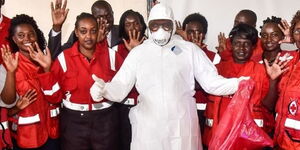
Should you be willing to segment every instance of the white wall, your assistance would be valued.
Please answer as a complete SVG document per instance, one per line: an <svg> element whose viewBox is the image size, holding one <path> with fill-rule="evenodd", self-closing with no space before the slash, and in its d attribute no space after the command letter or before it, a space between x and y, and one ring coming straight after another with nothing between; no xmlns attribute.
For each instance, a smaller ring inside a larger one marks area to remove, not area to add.
<svg viewBox="0 0 300 150"><path fill-rule="evenodd" d="M11 18L17 14L24 13L34 17L40 27L47 37L48 33L52 26L50 3L56 0L6 0L5 4L2 8L2 13L7 16ZM96 0L68 0L68 8L70 9L68 17L63 27L63 41L66 41L69 35L74 28L74 24L77 16L82 12L91 12L90 9L92 5ZM146 16L147 0L108 0L112 7L114 11L115 19L115 24L119 24L119 19L123 12L129 9L132 9L139 12L145 16Z"/></svg>
<svg viewBox="0 0 300 150"><path fill-rule="evenodd" d="M195 12L199 12L207 18L208 22L208 31L206 39L206 42L211 50L215 50L215 46L217 45L217 36L219 32L224 32L227 36L233 25L234 18L237 13L242 9L250 9L257 13L258 18L257 27L258 31L260 31L260 26L262 25L262 21L268 17L274 15L278 17L286 18L289 23L296 11L300 9L300 0L158 0L158 1L166 3L172 7L175 15L175 19L179 20L182 22L186 16L190 14Z"/></svg>
<svg viewBox="0 0 300 150"><path fill-rule="evenodd" d="M232 27L234 18L237 12L242 9L250 9L256 12L258 17L257 29L260 31L259 25L260 27L264 19L269 16L273 15L285 18L290 21L296 10L300 9L300 0L157 0L166 3L172 7L176 18L182 22L185 17L190 13L199 12L207 18L208 22L208 34L206 38L206 42L211 50L216 50L214 48L217 44L217 36L219 32L224 32L228 34ZM51 0L6 0L6 3L2 9L3 13L9 17L13 17L17 14L24 13L34 16L42 30L47 34L52 25L50 11L50 4ZM63 42L68 38L70 32L73 30L76 16L82 12L90 12L90 7L95 0L68 0L68 8L70 8L69 15L63 28ZM146 19L146 10L147 0L108 0L113 8L115 16L115 24L118 24L119 18L124 11L128 9L132 9L141 13Z"/></svg>

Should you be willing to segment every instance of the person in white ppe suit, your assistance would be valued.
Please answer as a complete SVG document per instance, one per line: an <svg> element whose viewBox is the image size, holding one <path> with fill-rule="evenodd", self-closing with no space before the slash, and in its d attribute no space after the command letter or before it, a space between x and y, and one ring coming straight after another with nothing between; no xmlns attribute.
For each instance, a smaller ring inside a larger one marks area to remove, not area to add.
<svg viewBox="0 0 300 150"><path fill-rule="evenodd" d="M197 46L192 43L185 41L178 36L174 35L175 30L175 24L172 10L168 7L162 4L157 4L151 10L148 24L150 31L149 39L133 49L126 58L122 66L111 82L107 83L93 75L95 82L90 90L91 96L95 101L99 101L105 98L115 102L121 102L128 94L134 85L140 94L138 98L139 103L130 110L129 116L132 127L132 137L131 150L201 150L202 147L195 100L193 97L194 93L195 78L207 93L218 95L229 95L235 93L238 87L239 81L247 78L234 78L228 79L224 78L218 74L216 69L204 53Z"/></svg>

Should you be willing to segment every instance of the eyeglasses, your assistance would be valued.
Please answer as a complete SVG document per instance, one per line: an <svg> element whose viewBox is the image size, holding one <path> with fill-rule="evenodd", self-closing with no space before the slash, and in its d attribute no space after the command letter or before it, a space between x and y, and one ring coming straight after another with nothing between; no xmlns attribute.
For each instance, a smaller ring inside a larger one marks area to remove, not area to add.
<svg viewBox="0 0 300 150"><path fill-rule="evenodd" d="M161 26L165 31L169 31L172 30L173 26L173 23L171 21L169 22L170 21L163 23L154 22L150 22L149 25L149 27L151 31L157 31Z"/></svg>
<svg viewBox="0 0 300 150"><path fill-rule="evenodd" d="M296 29L293 31L294 36L295 35L300 35L300 28Z"/></svg>

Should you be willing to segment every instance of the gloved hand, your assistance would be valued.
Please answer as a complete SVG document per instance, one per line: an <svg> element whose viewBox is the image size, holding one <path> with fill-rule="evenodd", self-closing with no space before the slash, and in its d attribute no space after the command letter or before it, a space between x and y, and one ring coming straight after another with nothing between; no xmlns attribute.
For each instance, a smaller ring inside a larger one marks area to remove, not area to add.
<svg viewBox="0 0 300 150"><path fill-rule="evenodd" d="M103 96L105 83L102 79L97 77L97 76L93 74L92 77L95 82L94 83L90 89L90 94L92 98L95 102L101 102L99 101L103 100Z"/></svg>
<svg viewBox="0 0 300 150"><path fill-rule="evenodd" d="M251 78L248 76L242 76L238 78L238 82L239 82L243 80L249 80Z"/></svg>

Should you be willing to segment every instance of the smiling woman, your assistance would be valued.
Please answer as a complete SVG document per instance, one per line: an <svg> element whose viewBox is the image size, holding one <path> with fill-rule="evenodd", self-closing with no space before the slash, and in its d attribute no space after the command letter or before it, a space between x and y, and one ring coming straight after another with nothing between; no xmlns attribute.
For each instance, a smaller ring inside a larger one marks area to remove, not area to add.
<svg viewBox="0 0 300 150"><path fill-rule="evenodd" d="M51 105L46 101L44 100L44 96L37 78L38 74L41 70L40 66L33 61L30 56L30 49L36 51L40 47L45 49L46 43L43 34L32 17L22 14L12 18L9 30L8 40L13 52L19 53L18 62L19 60L18 68L16 71L16 90L19 95L25 95L28 90L32 90L36 91L36 99L34 102L25 104L26 103L21 104L18 102L16 106L9 110L9 114L12 118L14 126L13 131L14 135L14 149L20 150L30 148L37 148L57 150L59 148L58 139L58 116L57 105Z"/></svg>
<svg viewBox="0 0 300 150"><path fill-rule="evenodd" d="M34 45L33 43L37 42L40 48L45 49L46 45L46 42L44 36L42 32L38 27L35 21L33 18L26 15L17 15L15 19L13 20L12 21L9 31L8 39L13 52L15 52L19 51L23 54L29 56L28 49L26 48L30 45Z"/></svg>

